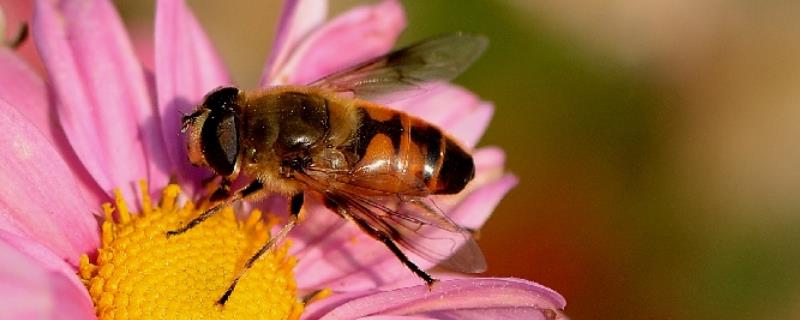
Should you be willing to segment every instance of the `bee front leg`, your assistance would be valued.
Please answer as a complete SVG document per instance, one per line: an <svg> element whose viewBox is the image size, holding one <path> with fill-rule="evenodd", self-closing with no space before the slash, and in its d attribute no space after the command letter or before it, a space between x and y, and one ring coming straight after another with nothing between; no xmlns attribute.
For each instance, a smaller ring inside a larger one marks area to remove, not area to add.
<svg viewBox="0 0 800 320"><path fill-rule="evenodd" d="M259 180L255 180L241 189L237 190L233 195L228 197L225 201L217 204L204 212L179 229L168 231L165 236L169 237L181 234L189 230L205 220L211 217L227 206L229 206L243 199L254 197L260 194L264 189L263 185Z"/></svg>
<svg viewBox="0 0 800 320"><path fill-rule="evenodd" d="M262 246L254 255L247 260L243 267L239 272L223 295L217 302L218 304L223 305L225 304L234 290L240 279L244 275L247 270L251 268L256 261L265 253L272 250L285 239L289 232L296 225L299 215L304 203L304 194L301 192L291 197L289 205L289 216L287 222L277 234L271 237L269 241Z"/></svg>

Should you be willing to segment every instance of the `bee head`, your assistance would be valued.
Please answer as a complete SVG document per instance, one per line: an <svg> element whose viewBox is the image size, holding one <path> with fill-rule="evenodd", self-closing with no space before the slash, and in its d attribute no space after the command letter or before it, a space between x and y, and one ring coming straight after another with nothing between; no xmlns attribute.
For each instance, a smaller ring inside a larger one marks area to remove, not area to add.
<svg viewBox="0 0 800 320"><path fill-rule="evenodd" d="M239 156L238 107L239 89L232 87L222 87L214 90L205 97L203 103L192 113L183 117L181 132L187 134L187 145L189 160L195 166L210 167L216 174L226 177L235 173Z"/></svg>

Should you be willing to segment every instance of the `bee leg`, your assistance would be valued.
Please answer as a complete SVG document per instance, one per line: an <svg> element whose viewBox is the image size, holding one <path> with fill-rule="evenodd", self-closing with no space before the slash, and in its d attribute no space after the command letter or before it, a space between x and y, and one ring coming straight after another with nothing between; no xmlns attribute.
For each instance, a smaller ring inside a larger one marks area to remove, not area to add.
<svg viewBox="0 0 800 320"><path fill-rule="evenodd" d="M342 215L356 223L362 230L375 239L381 242L390 249L390 250L404 265L427 284L430 289L438 280L434 278L411 261L402 251L386 232L374 228L361 218L353 215L349 214L345 208L337 204L334 199L326 198L324 204L330 209Z"/></svg>
<svg viewBox="0 0 800 320"><path fill-rule="evenodd" d="M231 194L230 191L231 186L231 182L228 178L224 177L220 180L220 185L216 189L211 195L209 199L210 202L215 202L223 200L229 198Z"/></svg>
<svg viewBox="0 0 800 320"><path fill-rule="evenodd" d="M396 257L408 268L416 275L423 280L427 284L429 288L433 286L434 283L439 280L435 279L429 274L421 269L415 264L403 253L392 239L385 233L381 231L373 230L374 234L372 232L370 235L380 241L389 248Z"/></svg>
<svg viewBox="0 0 800 320"><path fill-rule="evenodd" d="M217 204L204 212L179 229L169 231L165 234L169 239L169 237L181 234L189 230L217 213L222 209L236 202L259 193L259 192L265 190L263 185L259 180L255 180L241 189L236 191L235 193L223 202Z"/></svg>
<svg viewBox="0 0 800 320"><path fill-rule="evenodd" d="M287 222L277 234L271 237L269 241L262 246L254 255L247 260L243 267L235 277L231 284L222 296L216 303L223 306L227 301L241 278L247 270L251 268L256 261L265 253L272 250L285 239L289 232L296 224L304 202L304 194L301 192L291 197L289 205L289 212L290 214Z"/></svg>

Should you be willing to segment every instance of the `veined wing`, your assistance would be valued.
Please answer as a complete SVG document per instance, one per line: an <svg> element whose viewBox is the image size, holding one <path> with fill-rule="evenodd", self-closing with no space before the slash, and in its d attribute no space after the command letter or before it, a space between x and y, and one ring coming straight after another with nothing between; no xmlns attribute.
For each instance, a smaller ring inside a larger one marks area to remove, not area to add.
<svg viewBox="0 0 800 320"><path fill-rule="evenodd" d="M488 40L485 36L466 33L454 33L425 40L347 69L332 74L314 82L310 85L327 90L349 94L359 98L384 101L401 99L412 95L416 92L423 91L431 84L449 81L465 71L483 52L488 44Z"/></svg>
<svg viewBox="0 0 800 320"><path fill-rule="evenodd" d="M352 186L345 184L332 185L327 181L301 172L295 177L334 203L353 219L388 237L406 251L438 265L454 271L474 273L485 271L486 267L485 258L470 232L459 226L449 218L427 197L401 195L375 196L366 196L359 192L361 186Z"/></svg>

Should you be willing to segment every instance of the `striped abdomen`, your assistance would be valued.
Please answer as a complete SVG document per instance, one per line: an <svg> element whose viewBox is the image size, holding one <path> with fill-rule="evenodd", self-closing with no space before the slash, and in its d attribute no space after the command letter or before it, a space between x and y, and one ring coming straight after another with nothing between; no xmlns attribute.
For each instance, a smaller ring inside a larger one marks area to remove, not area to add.
<svg viewBox="0 0 800 320"><path fill-rule="evenodd" d="M359 159L353 171L368 170L383 191L412 194L411 190L418 190L416 195L439 194L452 194L460 192L474 176L474 165L472 157L451 138L434 126L404 113L369 104L359 105L360 121L355 135L354 150ZM381 178L390 174L392 178ZM424 188L419 188L420 183L424 184Z"/></svg>

